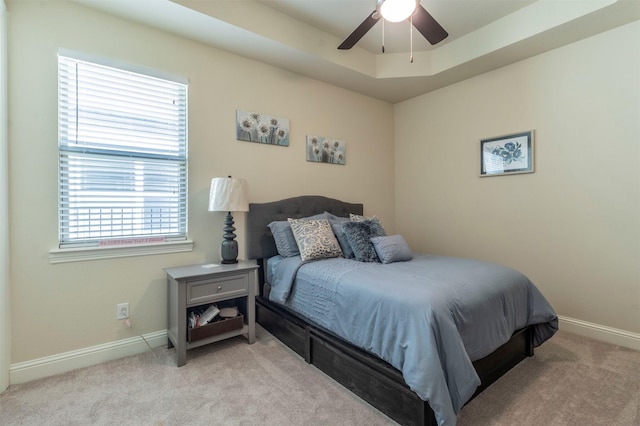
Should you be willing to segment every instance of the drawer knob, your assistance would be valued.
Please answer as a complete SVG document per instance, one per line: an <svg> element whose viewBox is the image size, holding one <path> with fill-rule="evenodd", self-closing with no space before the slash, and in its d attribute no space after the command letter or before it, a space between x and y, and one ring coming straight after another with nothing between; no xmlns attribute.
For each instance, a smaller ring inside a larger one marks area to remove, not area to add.
<svg viewBox="0 0 640 426"><path fill-rule="evenodd" d="M222 286L218 286L217 289L218 291L222 290Z"/></svg>

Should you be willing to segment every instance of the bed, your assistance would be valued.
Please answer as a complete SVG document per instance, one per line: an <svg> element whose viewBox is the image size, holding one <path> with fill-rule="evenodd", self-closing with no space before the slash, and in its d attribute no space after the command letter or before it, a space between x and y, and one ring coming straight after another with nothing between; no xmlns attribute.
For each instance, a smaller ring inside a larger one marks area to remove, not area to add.
<svg viewBox="0 0 640 426"><path fill-rule="evenodd" d="M455 425L456 414L463 405L525 358L533 355L534 347L551 337L557 328L557 317L542 295L523 275L511 269L472 260L416 254L409 261L387 263L365 262L337 257L304 262L299 256L280 256L269 223L285 223L290 218L306 218L324 214L336 219L363 214L363 205L345 202L321 196L302 196L268 203L251 203L247 219L247 251L249 259L256 259L260 268L260 287L256 302L257 322L307 361L397 422L404 425ZM494 293L504 312L498 312L496 327L489 321L479 321L476 312L471 299L484 297L483 292ZM497 283L483 290L481 279L493 280L494 268L498 274ZM455 300L456 314L450 314L451 306L440 293ZM428 309L413 301L423 299L430 300ZM394 292L387 291L392 282Z"/></svg>

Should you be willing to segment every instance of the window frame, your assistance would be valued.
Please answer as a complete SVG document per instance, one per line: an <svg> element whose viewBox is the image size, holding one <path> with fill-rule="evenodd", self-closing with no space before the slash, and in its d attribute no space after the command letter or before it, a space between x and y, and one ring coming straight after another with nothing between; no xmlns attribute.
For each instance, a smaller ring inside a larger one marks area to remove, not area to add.
<svg viewBox="0 0 640 426"><path fill-rule="evenodd" d="M100 245L99 240L88 245L82 242L75 244L63 244L61 240L61 229L62 223L60 199L61 184L61 176L58 177L57 190L58 195L57 206L58 215L57 222L58 229L57 236L57 247L50 250L49 255L51 263L56 263L156 254L193 251L193 242L188 237L188 148L187 121L185 125L184 182L184 237L175 238L170 236L160 242L153 242L154 237L144 236L119 237L115 235L109 238L102 239L108 243ZM81 53L65 49L58 49L58 55L75 60L87 62L120 70L148 76L154 78L171 81L187 86L188 82L186 78L174 76L163 72ZM63 155L63 150L57 149L59 168ZM111 244L107 242L116 240L127 240L125 244L117 243ZM188 97L185 106L185 120L188 120ZM58 131L60 131L60 125L58 120ZM58 104L61 99L58 94Z"/></svg>

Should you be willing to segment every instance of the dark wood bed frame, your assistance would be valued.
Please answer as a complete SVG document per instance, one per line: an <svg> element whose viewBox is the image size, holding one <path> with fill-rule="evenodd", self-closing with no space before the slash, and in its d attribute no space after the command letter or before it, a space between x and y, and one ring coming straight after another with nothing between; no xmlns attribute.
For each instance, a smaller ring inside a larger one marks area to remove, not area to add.
<svg viewBox="0 0 640 426"><path fill-rule="evenodd" d="M436 426L436 420L429 404L418 397L406 384L400 371L381 359L349 343L316 325L281 305L270 302L265 295L264 284L264 275L265 260L277 254L274 240L267 225L272 221L304 217L326 211L338 216L347 216L351 213L363 215L363 205L348 203L321 196L302 196L269 203L251 203L247 219L247 250L249 259L256 259L260 268L260 287L256 302L257 323L310 363L388 416L402 425L415 425ZM533 331L528 327L515 332L509 341L489 355L473 363L481 381L474 397L525 358L533 355Z"/></svg>

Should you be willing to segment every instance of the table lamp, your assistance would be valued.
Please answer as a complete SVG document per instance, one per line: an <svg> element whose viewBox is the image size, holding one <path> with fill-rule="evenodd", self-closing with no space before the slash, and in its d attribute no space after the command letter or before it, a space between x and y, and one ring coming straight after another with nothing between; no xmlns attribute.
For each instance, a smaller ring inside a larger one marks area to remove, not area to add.
<svg viewBox="0 0 640 426"><path fill-rule="evenodd" d="M233 218L231 212L244 212L248 211L247 186L245 179L237 179L230 176L226 178L213 178L211 182L209 205L208 211L226 211L227 215L225 221L223 240L221 248L221 264L232 264L237 263L238 247L234 232L235 230Z"/></svg>

